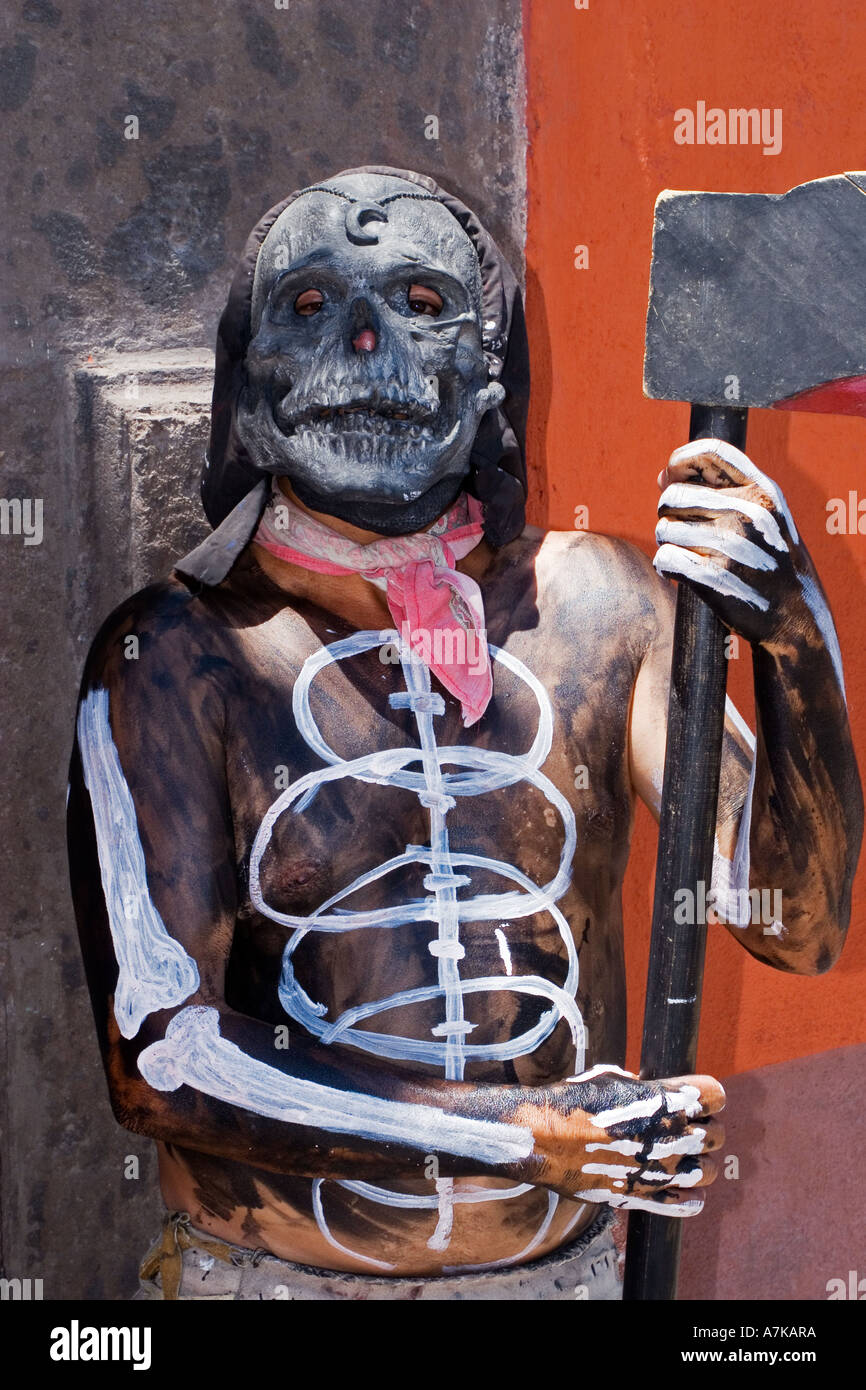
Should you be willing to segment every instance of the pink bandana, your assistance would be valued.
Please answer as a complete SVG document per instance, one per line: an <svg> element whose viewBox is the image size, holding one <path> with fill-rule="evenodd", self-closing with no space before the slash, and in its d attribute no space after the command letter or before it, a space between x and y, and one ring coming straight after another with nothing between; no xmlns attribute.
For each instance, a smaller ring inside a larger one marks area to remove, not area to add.
<svg viewBox="0 0 866 1390"><path fill-rule="evenodd" d="M492 674L484 624L483 602L480 588L472 578L455 570L456 562L475 548L482 536L482 505L463 492L452 507L426 531L362 544L350 540L302 511L278 488L277 481L253 540L284 561L324 574L359 573L385 591L390 614L403 639L438 678L442 685L462 703L464 726L473 725L485 711L492 694Z"/></svg>

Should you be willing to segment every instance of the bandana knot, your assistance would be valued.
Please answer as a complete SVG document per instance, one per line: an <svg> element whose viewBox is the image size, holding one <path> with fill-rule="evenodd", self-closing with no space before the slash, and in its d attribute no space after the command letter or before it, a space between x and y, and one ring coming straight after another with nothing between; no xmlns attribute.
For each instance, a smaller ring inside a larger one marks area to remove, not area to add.
<svg viewBox="0 0 866 1390"><path fill-rule="evenodd" d="M492 672L485 629L482 593L476 581L456 569L456 563L478 545L483 533L481 504L464 491L452 507L426 531L361 544L342 535L296 506L279 488L275 478L271 496L253 540L279 559L319 573L332 574L358 573L385 591L388 608L403 643L427 666L445 688L460 701L466 728L478 721L492 697Z"/></svg>

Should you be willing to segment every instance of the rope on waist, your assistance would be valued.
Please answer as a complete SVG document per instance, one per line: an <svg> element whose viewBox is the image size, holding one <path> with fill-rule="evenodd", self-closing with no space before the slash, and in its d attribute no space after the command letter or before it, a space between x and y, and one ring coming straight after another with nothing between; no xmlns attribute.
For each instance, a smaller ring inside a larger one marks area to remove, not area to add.
<svg viewBox="0 0 866 1390"><path fill-rule="evenodd" d="M188 1212L173 1212L165 1216L160 1237L142 1261L139 1272L142 1280L153 1281L159 1273L164 1301L177 1300L180 1288L183 1265L183 1252L194 1247L227 1264L238 1266L244 1262L244 1257L224 1241L203 1239L197 1232L194 1240L189 1231L191 1218ZM250 1252L250 1257L254 1259L259 1252Z"/></svg>

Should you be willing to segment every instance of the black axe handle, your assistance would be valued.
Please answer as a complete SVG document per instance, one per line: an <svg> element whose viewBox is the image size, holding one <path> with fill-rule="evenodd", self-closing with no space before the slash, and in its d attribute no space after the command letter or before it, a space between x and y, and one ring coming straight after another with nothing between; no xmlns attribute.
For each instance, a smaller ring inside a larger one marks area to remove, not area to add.
<svg viewBox="0 0 866 1390"><path fill-rule="evenodd" d="M724 644L726 629L708 606L687 584L679 584L673 641L666 752L659 829L652 928L641 1057L641 1077L655 1079L691 1073L695 1069L706 939L706 923L678 924L674 922L674 894L688 887L698 901L697 883L702 882L710 889L724 725L727 666ZM629 1216L623 1298L629 1300L674 1300L676 1296L683 1219L634 1210ZM691 411L689 440L714 437L744 448L747 422L746 409L695 405Z"/></svg>

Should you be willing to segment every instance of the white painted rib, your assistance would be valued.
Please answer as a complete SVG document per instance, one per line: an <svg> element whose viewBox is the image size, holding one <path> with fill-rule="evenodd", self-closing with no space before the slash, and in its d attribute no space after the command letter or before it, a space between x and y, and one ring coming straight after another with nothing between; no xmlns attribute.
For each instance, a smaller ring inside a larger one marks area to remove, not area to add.
<svg viewBox="0 0 866 1390"><path fill-rule="evenodd" d="M584 1064L586 1031L576 1002L578 961L572 933L556 902L569 885L577 829L570 803L540 771L552 744L553 713L547 693L534 675L512 655L491 645L490 656L528 685L538 706L538 725L529 749L524 754L437 744L433 719L445 709L432 693L429 669L395 630L356 633L313 654L305 663L294 686L293 711L297 730L326 766L297 779L269 808L257 832L250 858L250 899L259 912L293 931L284 951L279 993L285 1012L326 1044L349 1044L371 1054L440 1065L447 1079L461 1080L468 1060L503 1060L532 1053L565 1018L574 1043L576 1070ZM261 889L260 866L278 820L285 813L304 814L323 784L348 778L412 790L429 814L430 844L414 847L365 872L305 916L280 912L267 903ZM296 976L293 957L309 931L337 933L362 929L392 929L427 920L437 928L431 951L437 962L437 982L358 1004L329 1022L325 1006L312 999ZM313 681L328 665L389 644L399 652L405 687L390 703L413 711L419 741L407 747L375 751L353 759L342 759L326 742L313 717L310 702ZM555 807L562 823L563 843L557 872L549 883L539 886L514 866L482 855L456 853L450 848L447 819L459 798L504 789L524 780L536 786ZM545 911L555 918L567 957L567 976L561 988L540 977L512 975L510 952L502 953L502 925L495 929L506 974L464 979L465 950L459 936L464 921L505 922ZM494 1044L473 1043L463 1001L471 994L501 990L548 1000L552 1007L519 1036ZM353 894L412 863L427 867L424 898L363 912L343 905ZM380 1013L439 998L444 1016L426 1038L381 1033L359 1026ZM462 1199L450 1180L441 1180L435 1199L395 1194L394 1205L437 1208L439 1215L432 1248L445 1248L453 1225L454 1208ZM506 892L458 896L458 890L471 885L473 869L495 874L514 886Z"/></svg>

